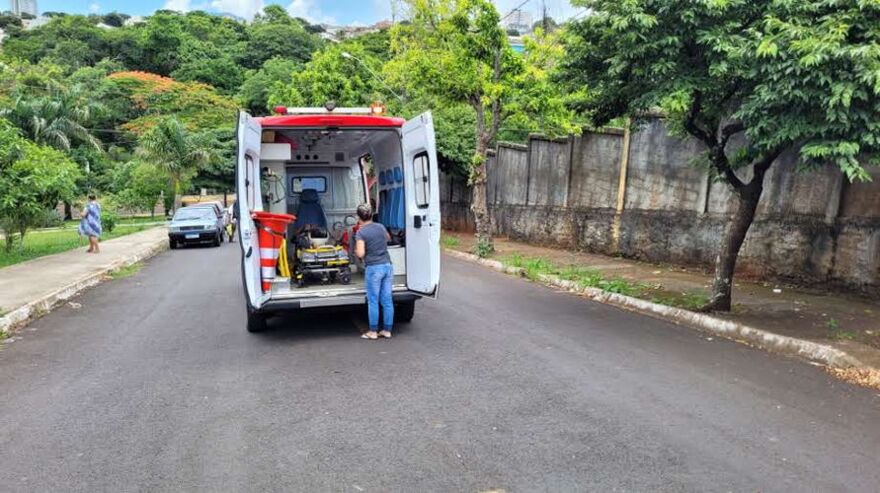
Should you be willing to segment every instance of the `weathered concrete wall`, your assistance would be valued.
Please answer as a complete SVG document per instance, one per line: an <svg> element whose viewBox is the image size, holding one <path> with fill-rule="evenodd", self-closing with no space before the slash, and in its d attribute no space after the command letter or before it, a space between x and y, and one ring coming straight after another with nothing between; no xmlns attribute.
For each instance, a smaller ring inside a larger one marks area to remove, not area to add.
<svg viewBox="0 0 880 493"><path fill-rule="evenodd" d="M528 179L529 167L527 147L507 144L498 145L495 166L490 168L490 175L495 177L495 184L494 203L513 205L519 205L526 204L528 189Z"/></svg>
<svg viewBox="0 0 880 493"><path fill-rule="evenodd" d="M559 207L567 205L571 144L567 141L556 141L535 137L529 140L528 161L529 170L528 191L528 204Z"/></svg>
<svg viewBox="0 0 880 493"><path fill-rule="evenodd" d="M623 139L623 132L608 131L600 133L588 133L573 139L571 171L569 194L569 206L577 208L614 208L617 200L619 169Z"/></svg>
<svg viewBox="0 0 880 493"><path fill-rule="evenodd" d="M654 261L711 267L729 216L737 201L725 183L711 183L706 172L692 164L703 156L700 143L670 136L659 118L631 134L623 210L616 210L625 135L614 131L591 133L564 142L532 137L528 146L500 145L490 169L490 199L495 233L521 240ZM849 184L837 169L830 166L810 171L798 171L795 153L785 153L773 166L764 181L765 191L740 256L738 268L741 273L760 278L787 280L804 284L833 285L880 295L880 170L873 169L874 182ZM452 180L444 207L444 224L454 229L473 230L473 221L468 206L470 196L462 179ZM751 177L750 169L737 171L745 180ZM620 229L613 228L617 218Z"/></svg>

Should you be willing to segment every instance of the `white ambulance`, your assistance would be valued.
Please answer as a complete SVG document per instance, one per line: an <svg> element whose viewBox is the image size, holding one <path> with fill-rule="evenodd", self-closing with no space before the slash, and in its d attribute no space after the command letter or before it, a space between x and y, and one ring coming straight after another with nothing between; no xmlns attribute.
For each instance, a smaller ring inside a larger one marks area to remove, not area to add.
<svg viewBox="0 0 880 493"><path fill-rule="evenodd" d="M352 252L357 205L367 202L374 204L374 219L386 226L393 238L388 247L394 268L393 294L396 321L407 322L412 319L416 300L422 297L437 297L440 272L440 213L438 171L433 123L430 111L408 121L383 115L384 109L379 105L363 108L337 108L330 102L322 108L275 108L276 115L259 118L240 112L237 127L237 160L236 177L238 229L248 331L264 330L267 317L288 310L365 305L364 271L352 254L351 277L344 283L328 279L299 283L291 278L276 274L268 290L262 286L259 235L252 214L258 211L289 214L303 217L288 226L286 242L289 265L295 267L294 245L290 243L302 227L323 227L324 242L345 247ZM307 215L310 225L301 224Z"/></svg>

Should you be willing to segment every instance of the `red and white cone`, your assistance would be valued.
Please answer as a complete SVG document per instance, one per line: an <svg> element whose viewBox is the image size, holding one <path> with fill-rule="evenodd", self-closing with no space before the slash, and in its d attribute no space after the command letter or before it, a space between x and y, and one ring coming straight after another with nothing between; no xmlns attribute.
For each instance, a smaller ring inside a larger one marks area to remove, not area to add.
<svg viewBox="0 0 880 493"><path fill-rule="evenodd" d="M284 240L284 233L288 224L295 220L295 216L286 214L277 214L258 211L253 213L252 217L257 225L258 231L258 239L260 247L261 281L263 293L270 292L272 284L275 278L280 246Z"/></svg>

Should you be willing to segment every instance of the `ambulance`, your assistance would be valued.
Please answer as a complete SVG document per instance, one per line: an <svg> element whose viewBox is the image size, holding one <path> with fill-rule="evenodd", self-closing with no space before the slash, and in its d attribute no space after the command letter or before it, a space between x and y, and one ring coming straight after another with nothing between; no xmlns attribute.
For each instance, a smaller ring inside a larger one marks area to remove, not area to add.
<svg viewBox="0 0 880 493"><path fill-rule="evenodd" d="M236 210L248 331L256 332L266 328L267 318L286 311L325 308L350 308L366 304L363 265L353 256L358 204L372 203L375 221L383 224L393 237L388 246L394 269L393 295L396 322L411 321L417 299L437 297L440 273L440 199L434 128L430 111L410 120L387 116L379 103L366 108L342 108L331 102L320 108L275 107L275 115L257 118L240 111L237 125ZM260 223L253 218L263 212L296 216L284 233L282 253L290 271L297 272L294 240L306 230L316 245L341 246L351 257L350 275L342 283L335 277L305 280L265 268L261 262Z"/></svg>

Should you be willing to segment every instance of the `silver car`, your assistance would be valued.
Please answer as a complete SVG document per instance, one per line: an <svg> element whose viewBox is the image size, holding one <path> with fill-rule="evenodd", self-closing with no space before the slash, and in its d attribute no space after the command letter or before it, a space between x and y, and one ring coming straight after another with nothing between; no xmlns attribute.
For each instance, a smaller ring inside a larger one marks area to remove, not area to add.
<svg viewBox="0 0 880 493"><path fill-rule="evenodd" d="M223 240L223 219L218 217L212 207L185 207L177 210L172 219L168 232L170 248L175 249L182 245L196 243L209 243L216 247L220 245Z"/></svg>

